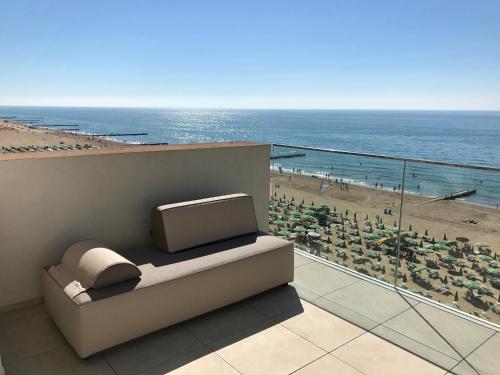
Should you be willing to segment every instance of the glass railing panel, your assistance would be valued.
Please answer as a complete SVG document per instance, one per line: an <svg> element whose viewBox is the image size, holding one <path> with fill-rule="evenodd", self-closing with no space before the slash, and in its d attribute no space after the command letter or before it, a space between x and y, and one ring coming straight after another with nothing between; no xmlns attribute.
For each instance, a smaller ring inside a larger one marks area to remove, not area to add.
<svg viewBox="0 0 500 375"><path fill-rule="evenodd" d="M295 242L295 246L312 254L385 282L394 283L396 261L397 230L402 187L403 161L321 151L298 149L274 145L271 163L271 197L269 203L269 223L271 232Z"/></svg>
<svg viewBox="0 0 500 375"><path fill-rule="evenodd" d="M397 285L447 306L493 323L500 324L500 307L499 303L500 285L500 258L497 259L500 248L500 176L498 172L413 162L407 162L405 181L401 259L401 271L403 275Z"/></svg>

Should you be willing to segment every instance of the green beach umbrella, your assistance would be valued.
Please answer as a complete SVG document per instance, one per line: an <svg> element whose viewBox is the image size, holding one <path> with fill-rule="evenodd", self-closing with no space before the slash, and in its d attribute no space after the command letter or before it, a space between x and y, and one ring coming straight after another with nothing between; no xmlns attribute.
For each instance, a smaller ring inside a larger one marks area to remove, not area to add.
<svg viewBox="0 0 500 375"><path fill-rule="evenodd" d="M445 245L446 244L440 243L438 243L433 246L435 248L433 249L440 250L450 250L450 247Z"/></svg>
<svg viewBox="0 0 500 375"><path fill-rule="evenodd" d="M378 257L378 253L372 250L368 251L366 252L368 253L366 253L368 257L372 258L376 258Z"/></svg>
<svg viewBox="0 0 500 375"><path fill-rule="evenodd" d="M491 246L487 243L483 242L477 242L475 245L476 247L481 248L488 248Z"/></svg>
<svg viewBox="0 0 500 375"><path fill-rule="evenodd" d="M276 220L272 222L274 223L273 224L278 226L282 226L286 223L282 220Z"/></svg>
<svg viewBox="0 0 500 375"><path fill-rule="evenodd" d="M445 245L450 247L453 246L457 246L457 241L447 241L443 243L445 244Z"/></svg>
<svg viewBox="0 0 500 375"><path fill-rule="evenodd" d="M407 239L406 242L412 245L417 246L420 242L419 240L413 239Z"/></svg>
<svg viewBox="0 0 500 375"><path fill-rule="evenodd" d="M296 217L293 217L289 219L290 222L297 223L301 221L300 219Z"/></svg>
<svg viewBox="0 0 500 375"><path fill-rule="evenodd" d="M443 256L442 259L444 261L447 263L452 263L456 262L456 258L450 255L445 255L447 256Z"/></svg>
<svg viewBox="0 0 500 375"><path fill-rule="evenodd" d="M473 281L469 280L465 280L463 284L466 288L473 289L480 289L481 287L481 285Z"/></svg>
<svg viewBox="0 0 500 375"><path fill-rule="evenodd" d="M490 256L481 254L482 255L479 255L476 257L484 261L491 261L494 259Z"/></svg>
<svg viewBox="0 0 500 375"><path fill-rule="evenodd" d="M489 268L488 271L489 274L496 276L500 276L500 268Z"/></svg>
<svg viewBox="0 0 500 375"><path fill-rule="evenodd" d="M277 231L277 235L283 237L288 237L290 233L287 231L283 230L278 232Z"/></svg>
<svg viewBox="0 0 500 375"><path fill-rule="evenodd" d="M423 266L419 266L415 268L410 272L415 273L419 273L425 270L427 270L427 267Z"/></svg>
<svg viewBox="0 0 500 375"><path fill-rule="evenodd" d="M316 210L317 208L317 207L313 205L309 205L306 207L310 210Z"/></svg>
<svg viewBox="0 0 500 375"><path fill-rule="evenodd" d="M298 211L294 211L290 214L293 214L291 215L297 218L300 218L302 215L302 213Z"/></svg>
<svg viewBox="0 0 500 375"><path fill-rule="evenodd" d="M381 239L381 236L377 234L373 233L372 233L365 235L365 238L367 238L371 240L376 240Z"/></svg>
<svg viewBox="0 0 500 375"><path fill-rule="evenodd" d="M306 229L305 228L301 226L298 226L293 229L293 231L297 233L305 233L306 231Z"/></svg>
<svg viewBox="0 0 500 375"><path fill-rule="evenodd" d="M351 251L356 253L361 254L362 252L362 248L359 246L353 246L351 249Z"/></svg>
<svg viewBox="0 0 500 375"><path fill-rule="evenodd" d="M313 216L309 215L303 215L302 218L307 221L313 221L316 219Z"/></svg>
<svg viewBox="0 0 500 375"><path fill-rule="evenodd" d="M357 256L353 259L353 263L359 264L363 264L367 262L370 262L370 258L362 256Z"/></svg>
<svg viewBox="0 0 500 375"><path fill-rule="evenodd" d="M315 213L315 211L309 209L305 211L304 214L307 215L314 215Z"/></svg>
<svg viewBox="0 0 500 375"><path fill-rule="evenodd" d="M420 248L416 249L416 251L417 253L422 255L423 254L428 254L433 253L433 250L430 248Z"/></svg>
<svg viewBox="0 0 500 375"><path fill-rule="evenodd" d="M317 224L313 224L309 226L309 229L316 229L316 230L321 228L321 226Z"/></svg>

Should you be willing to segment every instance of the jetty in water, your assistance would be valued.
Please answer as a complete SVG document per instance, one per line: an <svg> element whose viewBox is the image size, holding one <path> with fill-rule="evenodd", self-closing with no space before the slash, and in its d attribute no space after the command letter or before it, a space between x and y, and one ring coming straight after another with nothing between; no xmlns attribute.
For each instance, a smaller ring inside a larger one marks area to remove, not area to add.
<svg viewBox="0 0 500 375"><path fill-rule="evenodd" d="M37 124L32 126L36 127L49 128L58 127L63 126L61 127L67 126L76 127L81 125L75 124Z"/></svg>
<svg viewBox="0 0 500 375"><path fill-rule="evenodd" d="M474 194L477 192L476 189L467 189L461 191L445 195L440 196L435 198L414 204L411 206L416 206L424 204L442 200L454 200L454 199L466 197Z"/></svg>
<svg viewBox="0 0 500 375"><path fill-rule="evenodd" d="M288 153L290 154L285 154L273 155L269 158L272 160L279 159L291 158L300 157L304 157L307 155L304 153Z"/></svg>
<svg viewBox="0 0 500 375"><path fill-rule="evenodd" d="M97 137L102 137L121 136L141 136L148 135L148 133L144 132L140 133L114 133L96 134L90 134L90 136Z"/></svg>

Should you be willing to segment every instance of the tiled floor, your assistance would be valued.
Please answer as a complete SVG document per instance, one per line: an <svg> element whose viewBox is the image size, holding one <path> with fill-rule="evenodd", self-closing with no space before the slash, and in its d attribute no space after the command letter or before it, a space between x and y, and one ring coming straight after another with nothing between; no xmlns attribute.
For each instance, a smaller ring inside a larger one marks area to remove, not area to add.
<svg viewBox="0 0 500 375"><path fill-rule="evenodd" d="M451 337L434 336L416 317L420 313L433 324L440 325L449 318L415 301L408 303L388 291L297 254L296 259L296 279L292 286L280 287L236 304L124 344L81 361L59 333L41 305L31 307L0 315L0 354L8 375L15 374L141 374L157 375L167 373L182 374L385 374L445 374L446 370L420 358L425 356L458 374L496 374L500 366L494 350L500 348L500 335L487 329L477 329L468 322L452 321L444 332ZM455 345L468 356L466 363L449 345ZM395 345L380 337L385 337L399 345ZM417 356L399 346L415 351Z"/></svg>
<svg viewBox="0 0 500 375"><path fill-rule="evenodd" d="M496 331L427 304L401 295L392 290L384 288L340 271L333 267L296 253L296 276L295 283L302 298L356 325L365 329L371 333L434 363L451 373L492 375L500 372L500 357L497 353L500 347L500 333ZM317 273L309 276L309 271ZM318 296L310 295L314 292Z"/></svg>

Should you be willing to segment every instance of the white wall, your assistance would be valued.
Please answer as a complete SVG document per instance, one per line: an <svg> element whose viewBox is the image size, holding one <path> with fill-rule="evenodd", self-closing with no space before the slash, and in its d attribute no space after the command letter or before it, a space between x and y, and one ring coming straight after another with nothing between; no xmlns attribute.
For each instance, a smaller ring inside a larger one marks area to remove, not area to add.
<svg viewBox="0 0 500 375"><path fill-rule="evenodd" d="M41 270L43 266L58 262L65 249L74 242L82 239L93 238L118 249L150 245L150 210L157 205L217 195L240 192L253 195L260 230L268 230L269 161L269 145L242 143L220 143L222 144L149 147L133 147L128 151L98 151L74 154L70 152L60 155L48 153L41 153L18 157L0 158L0 308L41 297Z"/></svg>

